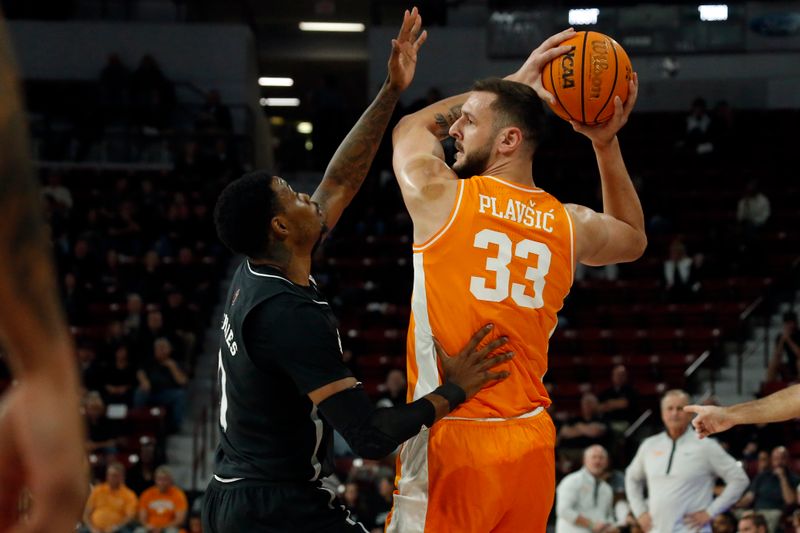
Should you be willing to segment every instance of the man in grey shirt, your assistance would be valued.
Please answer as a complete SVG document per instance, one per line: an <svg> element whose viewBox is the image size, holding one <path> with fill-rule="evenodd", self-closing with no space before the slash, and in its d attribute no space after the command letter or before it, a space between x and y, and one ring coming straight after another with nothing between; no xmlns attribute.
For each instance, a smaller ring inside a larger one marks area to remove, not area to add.
<svg viewBox="0 0 800 533"><path fill-rule="evenodd" d="M692 414L682 409L689 403L688 394L681 390L670 390L663 396L661 403L661 414L666 430L645 440L641 445L626 472L626 492L631 509L645 532L664 533L709 532L712 518L732 506L747 488L749 480L742 468L715 440L700 440L693 430L688 429ZM714 482L719 477L725 481L725 489L717 498L713 498ZM644 493L645 485L650 498L645 502Z"/></svg>
<svg viewBox="0 0 800 533"><path fill-rule="evenodd" d="M597 533L615 531L613 503L614 495L611 486L600 478L608 466L608 453L601 445L592 445L584 450L583 459L583 468L564 477L557 487L556 521L556 533L581 533L589 531Z"/></svg>

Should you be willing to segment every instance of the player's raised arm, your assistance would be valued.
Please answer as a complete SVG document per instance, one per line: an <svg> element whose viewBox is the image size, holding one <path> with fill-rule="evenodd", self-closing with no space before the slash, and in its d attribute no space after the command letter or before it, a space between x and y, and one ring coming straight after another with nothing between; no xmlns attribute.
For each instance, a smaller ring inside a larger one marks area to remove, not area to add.
<svg viewBox="0 0 800 533"><path fill-rule="evenodd" d="M78 380L71 338L60 304L38 187L29 159L28 131L19 94L19 83L5 26L0 15L0 143L3 148L0 154L0 210L3 214L0 233L0 336L7 353L12 373L18 384L5 394L0 402L0 531L35 532L72 530L80 516L88 484L83 458L83 427L79 415ZM17 507L22 489L28 489L32 496L32 515L17 522Z"/></svg>
<svg viewBox="0 0 800 533"><path fill-rule="evenodd" d="M379 93L342 142L335 153L326 170L322 181L312 196L312 200L320 204L326 216L326 224L330 229L337 223L343 211L358 191L369 170L400 95L411 84L415 71L418 51L428 35L426 31L421 31L422 20L416 7L411 12L405 11L402 26L396 39L392 40L392 48L388 64L388 76Z"/></svg>
<svg viewBox="0 0 800 533"><path fill-rule="evenodd" d="M608 122L598 126L586 126L572 121L573 129L589 138L594 149L601 178L603 203L603 213L598 213L586 207L573 204L567 204L575 225L576 241L576 260L584 264L597 266L636 260L643 254L647 244L642 207L625 165L616 134L626 122L635 104L638 90L638 78L635 73L630 83L628 100L623 104L619 97L614 98L615 113Z"/></svg>

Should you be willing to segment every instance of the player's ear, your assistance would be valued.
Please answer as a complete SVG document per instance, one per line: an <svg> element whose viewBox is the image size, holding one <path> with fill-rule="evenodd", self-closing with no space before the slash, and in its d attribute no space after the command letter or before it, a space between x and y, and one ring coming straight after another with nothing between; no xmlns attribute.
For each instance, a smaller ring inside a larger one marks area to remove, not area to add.
<svg viewBox="0 0 800 533"><path fill-rule="evenodd" d="M286 218L282 215L276 215L271 219L270 224L270 230L276 238L282 240L286 238L289 234L289 230Z"/></svg>
<svg viewBox="0 0 800 533"><path fill-rule="evenodd" d="M521 130L517 127L509 127L501 130L499 134L498 151L502 154L507 155L512 153L518 149L523 142L523 138Z"/></svg>

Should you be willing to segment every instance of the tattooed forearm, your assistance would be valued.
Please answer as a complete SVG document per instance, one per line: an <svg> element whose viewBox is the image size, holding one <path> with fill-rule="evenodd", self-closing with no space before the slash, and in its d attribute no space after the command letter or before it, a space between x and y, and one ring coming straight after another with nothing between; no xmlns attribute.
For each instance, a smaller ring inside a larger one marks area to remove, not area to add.
<svg viewBox="0 0 800 533"><path fill-rule="evenodd" d="M50 343L54 352L57 347L52 344L69 338L59 301L47 233L43 218L39 191L29 157L28 130L21 102L19 84L5 27L0 19L0 135L0 210L4 218L0 228L0 302L5 311L0 314L0 329L7 342L13 366L20 371L36 363L37 351L30 348L32 343Z"/></svg>
<svg viewBox="0 0 800 533"><path fill-rule="evenodd" d="M354 193L358 190L365 178L379 146L399 97L397 93L390 90L385 84L379 94L353 127L337 149L326 170L322 184L345 187ZM324 191L320 191L326 199L330 196Z"/></svg>
<svg viewBox="0 0 800 533"><path fill-rule="evenodd" d="M443 139L449 136L449 129L461 116L461 111L462 105L459 104L451 107L447 112L443 113L437 112L435 116L436 129L434 133L439 139Z"/></svg>

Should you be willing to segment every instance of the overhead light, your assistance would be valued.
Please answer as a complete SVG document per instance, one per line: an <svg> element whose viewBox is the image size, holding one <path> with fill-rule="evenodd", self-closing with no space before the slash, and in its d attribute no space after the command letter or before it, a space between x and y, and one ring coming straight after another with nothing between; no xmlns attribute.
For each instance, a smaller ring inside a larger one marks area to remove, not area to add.
<svg viewBox="0 0 800 533"><path fill-rule="evenodd" d="M365 31L365 25L361 23L323 22L300 22L299 25L300 30L305 31L316 31L339 32L361 32Z"/></svg>
<svg viewBox="0 0 800 533"><path fill-rule="evenodd" d="M300 105L300 101L299 98L280 98L273 97L269 98L260 98L260 106L279 107L296 107Z"/></svg>
<svg viewBox="0 0 800 533"><path fill-rule="evenodd" d="M260 77L258 81L260 86L286 87L290 87L294 85L294 81L292 78L284 77Z"/></svg>
<svg viewBox="0 0 800 533"><path fill-rule="evenodd" d="M596 8L589 8L587 9L570 9L568 17L570 25L583 25L596 24L598 20L600 10Z"/></svg>
<svg viewBox="0 0 800 533"><path fill-rule="evenodd" d="M296 129L298 133L305 134L309 134L313 132L313 126L311 122L307 122L303 121L305 122L299 122L297 125Z"/></svg>
<svg viewBox="0 0 800 533"><path fill-rule="evenodd" d="M702 21L724 21L728 19L728 6L724 4L719 5L699 5L698 8L700 19Z"/></svg>

